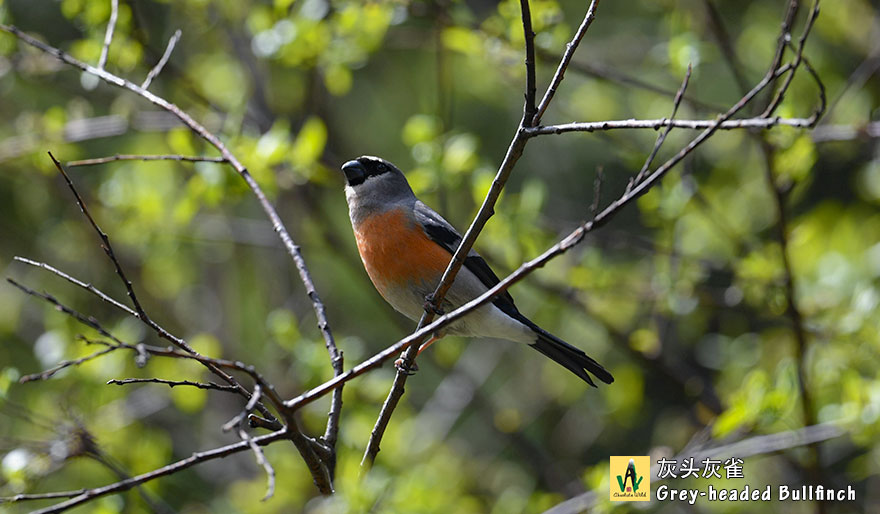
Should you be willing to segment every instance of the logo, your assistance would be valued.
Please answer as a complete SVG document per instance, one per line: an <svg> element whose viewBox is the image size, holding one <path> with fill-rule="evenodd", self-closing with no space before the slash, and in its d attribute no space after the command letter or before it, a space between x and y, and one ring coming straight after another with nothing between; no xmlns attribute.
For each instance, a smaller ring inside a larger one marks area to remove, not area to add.
<svg viewBox="0 0 880 514"><path fill-rule="evenodd" d="M646 456L610 456L610 501L650 501L650 458Z"/></svg>

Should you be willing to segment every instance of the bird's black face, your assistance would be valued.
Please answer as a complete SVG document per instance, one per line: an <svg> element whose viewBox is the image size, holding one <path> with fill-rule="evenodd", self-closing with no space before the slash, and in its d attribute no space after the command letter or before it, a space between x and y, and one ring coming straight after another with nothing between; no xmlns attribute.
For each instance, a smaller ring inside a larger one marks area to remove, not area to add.
<svg viewBox="0 0 880 514"><path fill-rule="evenodd" d="M392 164L380 158L367 156L362 156L357 159L346 162L341 168L345 176L349 186L356 186L364 182L369 178L388 173L395 169Z"/></svg>

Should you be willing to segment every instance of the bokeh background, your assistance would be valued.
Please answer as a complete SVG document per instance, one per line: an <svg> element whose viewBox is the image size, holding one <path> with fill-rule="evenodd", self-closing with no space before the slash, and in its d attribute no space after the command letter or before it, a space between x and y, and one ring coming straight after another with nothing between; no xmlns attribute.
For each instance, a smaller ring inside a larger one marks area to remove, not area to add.
<svg viewBox="0 0 880 514"><path fill-rule="evenodd" d="M144 491L103 498L78 512L144 512L154 508L185 512L541 512L572 496L595 490L598 510L633 510L633 505L607 502L609 455L675 455L690 443L709 445L829 423L846 433L818 446L820 474L826 487L855 486L858 502L826 505L826 513L879 510L880 428L880 161L876 140L880 35L877 10L868 0L826 4L805 51L827 88L829 111L816 129L720 132L602 230L511 289L522 312L605 364L617 381L595 390L533 350L505 342L448 338L423 355L383 443L375 468L361 482L358 463L394 373L388 365L345 386L336 497L321 500L292 445L276 443L265 451L279 474L275 497L262 503L266 478L249 453L228 457L146 485ZM376 295L359 261L348 221L339 164L364 153L383 156L405 170L418 195L463 230L477 211L521 116L524 74L519 2L465 1L222 0L122 1L107 68L140 84L177 28L183 34L167 66L151 87L218 133L267 191L308 262L348 368L403 337L414 327ZM121 162L71 169L71 176L112 241L149 314L205 354L253 363L288 398L333 376L311 306L293 266L250 191L228 165L164 162ZM95 487L237 439L219 427L243 408L238 397L190 388L104 385L109 379L132 377L207 380L205 370L191 363L154 358L142 369L121 351L60 373L49 381L19 384L19 377L94 351L75 337L94 333L4 282L0 293L0 495ZM0 32L0 266L2 273L95 317L126 342L161 343L139 323L56 277L12 260L17 255L52 264L122 300L126 293L45 152L65 161L118 154L216 155L205 143L148 102L72 69ZM761 77L772 59L785 2L761 0L645 0L603 3L544 122L665 117L689 62L694 72L678 118L713 119ZM603 201L618 197L654 145L654 130L547 136L530 142L476 247L502 276L535 256L590 215L596 169L604 169ZM0 18L92 64L98 61L111 2L100 0L2 0ZM541 93L587 6L583 1L536 0L532 3ZM677 487L802 484L817 466L812 450L796 448L745 459L743 480L671 481ZM818 102L815 84L801 69L777 114L808 117ZM808 346L799 353L787 304L782 250L790 260ZM696 507L651 502L652 511L734 512L743 506L699 502ZM783 250L768 166L775 186L785 190L788 244ZM323 433L326 399L301 412L308 434ZM750 511L814 512L816 503L748 505ZM669 157L695 133L675 129L659 155ZM814 420L805 420L797 369L802 366ZM77 457L85 440L97 446L101 458ZM39 504L7 504L0 511L23 512ZM810 5L804 3L796 20L799 34Z"/></svg>

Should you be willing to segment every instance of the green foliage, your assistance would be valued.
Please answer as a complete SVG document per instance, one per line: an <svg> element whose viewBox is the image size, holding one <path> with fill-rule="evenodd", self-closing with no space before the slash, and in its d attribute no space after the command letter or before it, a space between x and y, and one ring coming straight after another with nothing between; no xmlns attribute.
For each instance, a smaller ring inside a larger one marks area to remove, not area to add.
<svg viewBox="0 0 880 514"><path fill-rule="evenodd" d="M426 351L384 439L375 469L361 479L360 458L394 373L386 366L345 386L335 496L320 498L296 450L286 442L265 448L279 478L275 496L264 503L266 476L247 452L147 484L146 493L180 512L540 512L583 490L608 498L608 456L677 452L705 428L720 441L793 429L804 425L798 370L802 364L816 422L836 422L848 431L829 478L861 488L877 473L880 420L880 167L874 138L824 142L806 130L778 127L764 132L722 131L586 242L542 268L511 290L522 312L608 366L617 381L596 391L527 347L451 337ZM416 193L463 231L484 199L520 118L525 78L520 2L298 1L184 0L122 3L106 69L139 84L159 59L172 32L183 33L166 68L149 86L217 134L268 193L308 263L347 367L366 359L413 329L375 294L356 253L337 168L346 160L365 153L386 157L405 170ZM328 356L297 272L247 186L226 163L122 160L98 166L70 168L70 175L114 247L148 314L206 355L252 363L287 399L332 377ZM98 351L101 335L5 283L0 288L0 496L99 486L119 479L112 466L134 475L238 439L218 428L244 408L240 396L162 384L106 385L113 378L218 381L195 363L155 357L139 368L133 352L118 352L63 370L47 381L19 383L21 377ZM53 275L11 259L15 254L49 263L123 301L127 294L45 152L65 161L121 154L217 155L210 145L140 98L87 77L0 31L0 261L7 276L97 319L124 342L168 345L136 320ZM742 95L701 7L672 1L603 2L543 123L669 116L673 95L690 63L694 76L677 118L710 119ZM476 246L501 276L538 255L590 215L596 168L603 167L602 206L618 197L641 166L657 135L653 130L543 136L530 142ZM806 51L835 103L823 123L860 127L876 118L880 83L849 79L874 49L868 36L877 10L867 0L852 0L843 8L823 9ZM102 50L110 0L0 0L0 18L94 65ZM782 2L715 2L747 82L762 76L774 53ZM541 0L530 2L538 56L539 98L567 41L583 16L584 2ZM808 464L806 451L746 460L746 477L788 484L783 467ZM807 118L816 104L816 87L801 67L776 115ZM784 256L788 258L808 342L800 356L789 311ZM149 512L139 492L131 492L89 504L93 512ZM328 402L324 399L299 413L309 435L323 434ZM673 130L654 166L686 144L694 131ZM91 435L110 467L75 450L83 433ZM771 184L783 192L787 247L777 237L778 212ZM603 500L595 511L628 510ZM650 89L619 78L618 73L639 79ZM2 506L22 513L37 504Z"/></svg>

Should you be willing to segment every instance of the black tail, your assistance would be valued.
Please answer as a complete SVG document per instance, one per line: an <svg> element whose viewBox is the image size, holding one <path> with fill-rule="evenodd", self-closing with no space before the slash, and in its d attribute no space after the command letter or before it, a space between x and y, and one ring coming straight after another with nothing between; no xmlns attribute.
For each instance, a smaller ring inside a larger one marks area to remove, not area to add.
<svg viewBox="0 0 880 514"><path fill-rule="evenodd" d="M536 342L529 345L543 354L571 371L590 385L596 387L587 371L606 384L611 384L614 380L613 376L600 364L588 356L581 350L571 345L542 329L525 318L529 327L536 332L538 338Z"/></svg>

